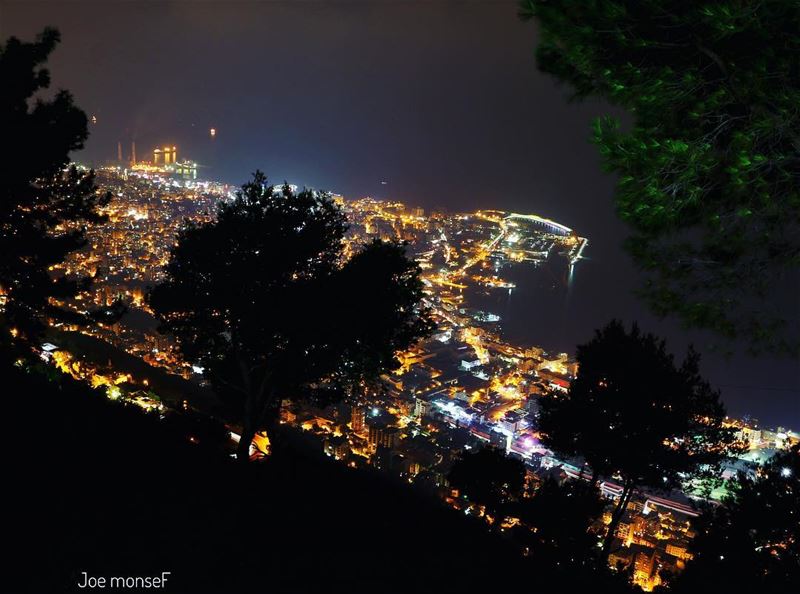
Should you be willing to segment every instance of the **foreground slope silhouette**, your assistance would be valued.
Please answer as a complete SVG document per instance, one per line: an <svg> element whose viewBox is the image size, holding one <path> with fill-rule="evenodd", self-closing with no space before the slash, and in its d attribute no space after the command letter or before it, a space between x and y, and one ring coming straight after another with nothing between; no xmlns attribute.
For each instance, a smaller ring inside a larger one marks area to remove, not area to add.
<svg viewBox="0 0 800 594"><path fill-rule="evenodd" d="M104 399L103 395L64 377L56 383L36 374L6 368L2 372L10 423L8 473L10 530L8 537L15 547L8 567L16 568L6 581L14 592L76 591L84 570L91 575L153 576L170 570L169 592L224 592L257 587L273 592L367 589L386 591L474 591L481 583L532 584L523 560L507 543L441 505L434 498L380 475L353 471L328 460L299 441L282 458L251 465L236 465L217 446L224 435L205 422L174 418L165 420ZM34 416L42 429L32 441L25 430ZM190 432L200 444L194 445L187 438ZM248 488L231 488L237 482Z"/></svg>

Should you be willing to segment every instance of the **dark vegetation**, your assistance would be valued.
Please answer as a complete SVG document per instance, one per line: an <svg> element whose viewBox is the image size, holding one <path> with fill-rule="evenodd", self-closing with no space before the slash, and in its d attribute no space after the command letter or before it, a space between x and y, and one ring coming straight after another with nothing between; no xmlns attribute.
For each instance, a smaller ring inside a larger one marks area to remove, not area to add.
<svg viewBox="0 0 800 594"><path fill-rule="evenodd" d="M148 298L161 324L160 330L175 337L184 360L200 365L216 393L227 406L227 414L242 425L238 459L247 462L249 445L256 432L266 427L275 442L282 400L337 399L377 383L381 375L399 366L394 353L409 347L433 329L422 301L422 284L417 263L406 257L403 243L375 240L358 248L350 258L345 257L346 216L328 195L307 189L295 194L288 185L278 188L269 184L262 173L257 171L232 202L220 202L215 220L199 225L187 225L181 232L166 269L167 279L152 290Z"/></svg>
<svg viewBox="0 0 800 594"><path fill-rule="evenodd" d="M42 328L46 318L67 318L76 322L88 323L100 319L109 319L121 313L119 306L79 314L67 312L50 299L68 298L87 285L88 279L51 278L47 267L63 260L67 254L83 246L85 242L83 224L102 220L96 208L109 202L111 195L97 191L94 181L94 173L67 166L70 152L81 148L88 135L86 114L75 105L69 92L61 90L46 99L41 94L50 87L50 75L44 64L60 39L57 30L47 28L31 44L12 37L0 46L0 128L6 149L0 162L0 293L6 301L0 321L0 331L6 333L13 330L20 344L34 337ZM55 228L70 223L70 230L54 233Z"/></svg>
<svg viewBox="0 0 800 594"><path fill-rule="evenodd" d="M777 453L764 467L756 478L741 477L731 485L732 491L722 506L710 510L698 521L699 533L692 546L697 556L676 582L676 589L682 592L696 592L705 584L714 583L717 590L727 592L784 592L800 590L800 448L796 447L791 450Z"/></svg>
<svg viewBox="0 0 800 594"><path fill-rule="evenodd" d="M448 475L448 481L451 487L467 494L469 498L480 503L495 520L495 524L499 524L509 513L511 506L523 496L525 484L525 466L520 461L507 457L503 451L493 447L483 447L477 451L465 453L456 461Z"/></svg>
<svg viewBox="0 0 800 594"><path fill-rule="evenodd" d="M599 477L619 476L623 491L616 505L600 557L607 558L616 528L635 490L644 487L661 491L691 485L692 481L707 482L720 475L722 462L740 450L733 430L723 426L725 410L716 391L699 375L699 355L691 349L682 364L676 364L663 341L651 334L642 333L635 324L629 332L619 321L613 321L596 333L594 339L576 349L580 373L572 382L566 394L553 393L541 399L540 429L543 441L549 448L567 457L578 455L589 464L591 475L590 484L595 485Z"/></svg>
<svg viewBox="0 0 800 594"><path fill-rule="evenodd" d="M712 330L729 347L738 340L754 351L799 354L797 301L800 254L800 135L800 60L800 5L792 0L770 0L761 2L704 0L522 0L521 17L538 21L537 61L540 69L566 85L575 99L595 97L626 110L633 124L623 128L613 117L595 121L593 136L607 170L617 175L616 209L632 231L626 246L643 273L642 295L656 314L673 316L692 327Z"/></svg>

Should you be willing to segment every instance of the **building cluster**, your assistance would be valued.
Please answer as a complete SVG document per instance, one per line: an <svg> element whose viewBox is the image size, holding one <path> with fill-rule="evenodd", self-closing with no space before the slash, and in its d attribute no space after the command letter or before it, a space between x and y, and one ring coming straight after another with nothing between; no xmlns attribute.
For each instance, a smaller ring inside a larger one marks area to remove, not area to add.
<svg viewBox="0 0 800 594"><path fill-rule="evenodd" d="M223 184L177 180L171 176L152 172L111 167L97 170L97 182L102 191L111 191L112 201L101 211L106 218L105 222L89 227L86 234L87 244L85 248L70 255L66 261L50 268L53 274L76 278L90 278L92 283L89 289L80 293L67 305L82 314L121 301L129 307L129 312L122 321L112 324L101 324L81 329L153 364L164 366L183 375L190 373L190 367L177 358L169 341L157 332L156 323L147 306L145 297L148 289L163 279L164 270L181 226L188 222L198 223L212 219L218 200L231 196L231 188Z"/></svg>
<svg viewBox="0 0 800 594"><path fill-rule="evenodd" d="M421 267L426 302L438 327L433 335L399 356L400 367L385 378L381 389L366 388L342 402L322 407L309 403L284 403L281 421L317 438L324 453L351 467L375 467L439 493L450 505L469 514L476 510L470 503L453 496L445 480L453 463L463 452L489 443L525 463L531 483L546 475L572 481L583 474L581 460L559 460L541 444L537 427L539 396L566 389L578 370L576 362L566 353L552 353L538 346L514 344L503 338L501 315L472 306L476 295L515 290L515 283L505 277L514 266L538 266L549 259L562 258L564 266L573 266L589 243L565 226L542 217L489 210L466 214L430 213L395 202L367 198L351 201L335 196L350 220L345 253L352 254L371 238L402 239ZM115 195L106 212L109 221L89 231L89 246L60 267L59 273L93 277L93 292L80 295L76 307L106 305L122 297L132 310L121 323L86 331L154 364L164 366L175 373L199 379L202 371L179 359L168 339L158 334L143 296L148 286L159 282L182 221L208 221L216 202L232 195L229 187L178 180L154 170L110 168L99 172L99 183ZM617 532L611 564L632 573L634 581L647 591L656 587L665 573L679 571L689 556L688 543L692 536L691 518L697 515L686 495L638 493L631 501ZM786 431L766 432L751 423L732 420L751 445L751 459L797 440L797 434ZM611 505L621 488L609 480L600 484ZM749 468L750 460L744 459L729 473ZM157 159L175 159L164 148Z"/></svg>
<svg viewBox="0 0 800 594"><path fill-rule="evenodd" d="M122 143L118 143L116 166L151 175L158 175L185 180L197 180L198 166L196 162L186 159L178 161L177 146L167 146L154 148L151 160L137 160L135 140L131 144L130 152L127 160L123 158Z"/></svg>
<svg viewBox="0 0 800 594"><path fill-rule="evenodd" d="M631 575L632 581L646 591L650 591L662 583L662 576L666 574L675 574L683 569L686 562L692 558L689 548L689 543L694 534L691 522L696 513L677 509L673 506L661 505L649 499L640 498L630 502L616 530L615 539L609 559L610 565ZM603 523L610 523L610 511L603 516Z"/></svg>

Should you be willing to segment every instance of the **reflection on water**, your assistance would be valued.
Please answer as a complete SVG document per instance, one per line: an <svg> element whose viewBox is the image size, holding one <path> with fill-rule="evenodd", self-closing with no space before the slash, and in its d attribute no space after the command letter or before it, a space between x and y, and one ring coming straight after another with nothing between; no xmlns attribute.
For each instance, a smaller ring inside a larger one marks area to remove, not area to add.
<svg viewBox="0 0 800 594"><path fill-rule="evenodd" d="M533 266L529 263L509 263L498 271L503 278L516 284L516 289L470 289L465 292L465 305L499 315L501 319L500 325L502 337L515 344L539 346L552 351L574 351L574 343L566 333L569 299L576 266L570 265L568 259L555 255L538 266Z"/></svg>

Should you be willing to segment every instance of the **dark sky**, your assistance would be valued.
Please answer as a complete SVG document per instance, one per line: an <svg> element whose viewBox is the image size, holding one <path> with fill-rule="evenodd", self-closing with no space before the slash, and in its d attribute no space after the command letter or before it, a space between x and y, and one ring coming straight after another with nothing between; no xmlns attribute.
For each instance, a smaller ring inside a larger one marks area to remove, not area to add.
<svg viewBox="0 0 800 594"><path fill-rule="evenodd" d="M59 27L63 41L50 62L54 86L71 89L79 105L98 119L81 160L98 163L115 157L118 139L127 153L130 140L135 138L140 158L158 144L178 144L179 155L204 164L203 176L239 184L257 167L274 179L334 190L353 198L368 195L397 199L428 208L443 206L455 211L489 208L533 212L556 219L590 238L589 261L580 263L571 302L558 317L560 326L530 340L568 351L611 317L640 321L644 328L661 333L678 353L692 340L704 355L703 371L722 392L732 414L753 414L767 424L800 428L800 369L795 362L738 355L728 359L707 349L708 337L683 331L676 323L655 321L631 294L638 278L620 247L626 229L615 219L612 202L613 178L601 172L595 149L588 141L591 118L611 111L601 103L569 103L566 90L535 70L536 26L516 19L516 2L421 0L243 2L21 1L0 0L0 35L30 38L46 24ZM217 128L217 138L209 138L210 127Z"/></svg>

